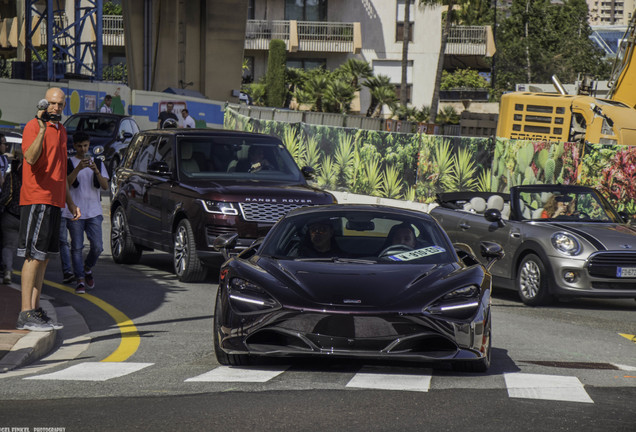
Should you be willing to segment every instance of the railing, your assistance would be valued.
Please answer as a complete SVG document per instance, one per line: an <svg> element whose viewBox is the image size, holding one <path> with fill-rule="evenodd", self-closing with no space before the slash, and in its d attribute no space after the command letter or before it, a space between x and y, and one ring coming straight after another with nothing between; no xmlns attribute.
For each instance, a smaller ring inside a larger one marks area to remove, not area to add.
<svg viewBox="0 0 636 432"><path fill-rule="evenodd" d="M288 51L328 52L354 52L361 47L356 37L356 23L275 20L271 21L261 20L248 20L246 28L245 49L254 50L269 50L269 42L273 39L279 39L284 40Z"/></svg>
<svg viewBox="0 0 636 432"><path fill-rule="evenodd" d="M299 51L328 52L353 52L354 48L354 27L353 23L308 22L297 22L298 30Z"/></svg>
<svg viewBox="0 0 636 432"><path fill-rule="evenodd" d="M123 16L115 15L104 15L102 20L103 26L102 44L105 46L124 46L125 44L123 20Z"/></svg>
<svg viewBox="0 0 636 432"><path fill-rule="evenodd" d="M488 37L488 28L485 26L452 26L449 33L445 52L446 55L472 55L485 56L487 53Z"/></svg>
<svg viewBox="0 0 636 432"><path fill-rule="evenodd" d="M290 34L289 21L277 20L272 21L260 20L248 20L246 28L245 49L260 50L269 50L269 42L274 39L279 39L285 41L287 49L289 49Z"/></svg>

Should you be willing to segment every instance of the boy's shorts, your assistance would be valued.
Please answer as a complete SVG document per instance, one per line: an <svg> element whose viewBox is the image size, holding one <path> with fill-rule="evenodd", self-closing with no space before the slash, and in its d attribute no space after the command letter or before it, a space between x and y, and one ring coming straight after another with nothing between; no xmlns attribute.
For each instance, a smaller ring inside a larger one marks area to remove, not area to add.
<svg viewBox="0 0 636 432"><path fill-rule="evenodd" d="M42 261L48 258L50 254L59 254L60 226L61 208L55 206L43 204L35 204L31 205L21 206L19 241L17 255L21 257L31 258Z"/></svg>

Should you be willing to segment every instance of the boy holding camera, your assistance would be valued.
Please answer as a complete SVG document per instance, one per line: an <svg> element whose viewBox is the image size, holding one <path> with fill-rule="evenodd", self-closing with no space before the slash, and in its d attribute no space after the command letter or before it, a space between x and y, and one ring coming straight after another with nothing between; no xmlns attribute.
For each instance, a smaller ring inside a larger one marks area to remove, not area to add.
<svg viewBox="0 0 636 432"><path fill-rule="evenodd" d="M82 294L95 287L92 271L103 249L102 230L102 224L103 220L100 191L108 189L108 175L105 167L101 160L91 158L89 154L90 137L85 132L78 132L73 135L74 147L77 153L68 160L68 183L70 187L70 194L74 201L82 210L81 218L72 221L72 216L68 209L63 209L62 216L66 218L67 227L71 237L71 257L73 269L77 281L76 294ZM84 233L89 241L89 252L84 261L83 253Z"/></svg>

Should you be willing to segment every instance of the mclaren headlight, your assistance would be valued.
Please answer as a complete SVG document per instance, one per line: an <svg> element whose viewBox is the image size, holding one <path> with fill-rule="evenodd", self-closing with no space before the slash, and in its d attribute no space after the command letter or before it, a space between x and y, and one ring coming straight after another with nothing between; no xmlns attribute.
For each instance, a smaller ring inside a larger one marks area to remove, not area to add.
<svg viewBox="0 0 636 432"><path fill-rule="evenodd" d="M479 295L480 291L479 287L470 284L469 286L458 288L444 295L430 305L424 308L423 312L435 315L442 315L458 319L466 319L472 317L479 307L480 301Z"/></svg>
<svg viewBox="0 0 636 432"><path fill-rule="evenodd" d="M262 313L270 310L274 310L281 307L280 303L268 294L259 286L242 278L235 277L230 280L228 293L230 305L236 312L248 314L251 313Z"/></svg>
<svg viewBox="0 0 636 432"><path fill-rule="evenodd" d="M553 247L558 251L567 255L573 256L577 255L581 252L581 248L580 244L576 238L572 235L567 233L561 232L557 232L552 235L551 240Z"/></svg>
<svg viewBox="0 0 636 432"><path fill-rule="evenodd" d="M200 200L206 212L215 214L232 215L238 215L238 211L234 204L230 202L225 202L206 200Z"/></svg>

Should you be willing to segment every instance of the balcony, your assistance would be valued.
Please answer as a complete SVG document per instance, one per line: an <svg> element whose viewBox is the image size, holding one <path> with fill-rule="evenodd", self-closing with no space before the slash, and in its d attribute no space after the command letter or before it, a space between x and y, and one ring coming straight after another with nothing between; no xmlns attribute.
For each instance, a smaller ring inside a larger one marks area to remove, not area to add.
<svg viewBox="0 0 636 432"><path fill-rule="evenodd" d="M287 50L291 52L321 52L344 53L358 53L361 49L361 36L360 23L325 22L284 20L267 21L263 20L247 20L246 35L244 49L249 50L268 50L270 41L274 39L279 39L285 42Z"/></svg>
<svg viewBox="0 0 636 432"><path fill-rule="evenodd" d="M448 38L445 53L445 55L468 56L475 56L492 57L495 51L495 46L492 31L490 26L452 26Z"/></svg>
<svg viewBox="0 0 636 432"><path fill-rule="evenodd" d="M103 46L125 46L123 16L115 15L104 15L102 21L103 25L102 42Z"/></svg>

